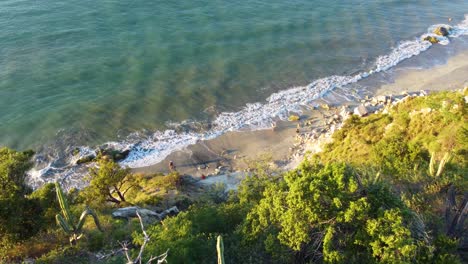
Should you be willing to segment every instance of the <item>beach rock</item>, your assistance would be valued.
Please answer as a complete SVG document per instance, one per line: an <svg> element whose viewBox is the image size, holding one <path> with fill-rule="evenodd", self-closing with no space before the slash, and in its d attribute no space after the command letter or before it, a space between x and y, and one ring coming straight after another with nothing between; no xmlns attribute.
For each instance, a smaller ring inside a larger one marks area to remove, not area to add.
<svg viewBox="0 0 468 264"><path fill-rule="evenodd" d="M131 150L126 150L119 152L115 153L114 158L115 161L119 161L125 159L129 155L130 151Z"/></svg>
<svg viewBox="0 0 468 264"><path fill-rule="evenodd" d="M393 100L393 97L392 96L388 96L386 103L387 104L392 104Z"/></svg>
<svg viewBox="0 0 468 264"><path fill-rule="evenodd" d="M321 108L325 110L330 110L330 106L327 104L323 104L322 103Z"/></svg>
<svg viewBox="0 0 468 264"><path fill-rule="evenodd" d="M346 106L342 106L341 110L339 114L343 120L344 120L349 117L349 116L351 113L348 109L348 107Z"/></svg>
<svg viewBox="0 0 468 264"><path fill-rule="evenodd" d="M449 35L450 28L444 27L445 26L441 26L434 29L433 33L440 36L444 36L444 37Z"/></svg>
<svg viewBox="0 0 468 264"><path fill-rule="evenodd" d="M78 165L88 163L94 161L96 157L93 155L90 155L82 157L76 161L77 166Z"/></svg>
<svg viewBox="0 0 468 264"><path fill-rule="evenodd" d="M301 118L297 115L290 115L288 119L290 121L299 121L300 119Z"/></svg>
<svg viewBox="0 0 468 264"><path fill-rule="evenodd" d="M109 148L107 149L99 149L97 152L99 158L106 160L120 161L124 159L129 155L130 151L129 149L121 151Z"/></svg>
<svg viewBox="0 0 468 264"><path fill-rule="evenodd" d="M368 114L369 113L367 107L362 104L358 106L353 110L354 114L355 114L362 117Z"/></svg>
<svg viewBox="0 0 468 264"><path fill-rule="evenodd" d="M379 95L381 96L377 96L376 99L378 103L386 103L387 99L387 96L383 95Z"/></svg>
<svg viewBox="0 0 468 264"><path fill-rule="evenodd" d="M72 155L74 156L78 156L76 155L80 154L80 149L78 148L74 148L72 151Z"/></svg>
<svg viewBox="0 0 468 264"><path fill-rule="evenodd" d="M438 38L434 36L426 36L423 40L431 42L433 44L435 44L439 42Z"/></svg>

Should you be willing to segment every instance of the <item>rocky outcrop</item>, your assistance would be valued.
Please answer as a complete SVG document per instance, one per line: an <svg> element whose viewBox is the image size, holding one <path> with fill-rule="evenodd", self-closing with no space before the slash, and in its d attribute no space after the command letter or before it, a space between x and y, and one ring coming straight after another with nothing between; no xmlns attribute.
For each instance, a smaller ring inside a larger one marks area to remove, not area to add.
<svg viewBox="0 0 468 264"><path fill-rule="evenodd" d="M77 160L76 163L78 165L88 163L94 161L96 157L93 155L86 155L88 156L84 156Z"/></svg>
<svg viewBox="0 0 468 264"><path fill-rule="evenodd" d="M99 149L96 151L97 155L92 154L84 156L78 159L76 162L77 165L83 164L95 161L99 159L118 161L124 160L129 154L131 150L125 150L121 151L112 149L107 149L103 148L105 149ZM80 153L74 153L78 151L74 150L73 155L76 155Z"/></svg>
<svg viewBox="0 0 468 264"><path fill-rule="evenodd" d="M124 159L129 155L130 151L131 150L125 150L121 151L112 149L99 149L97 152L99 157L103 159L117 161L123 160Z"/></svg>
<svg viewBox="0 0 468 264"><path fill-rule="evenodd" d="M120 208L111 213L113 218L117 218L129 220L131 218L136 218L137 216L137 212L145 222L150 222L159 221L163 220L166 216L171 215L175 215L179 213L178 207L174 206L160 213L154 212L154 211L138 207L139 206L134 206L130 207Z"/></svg>

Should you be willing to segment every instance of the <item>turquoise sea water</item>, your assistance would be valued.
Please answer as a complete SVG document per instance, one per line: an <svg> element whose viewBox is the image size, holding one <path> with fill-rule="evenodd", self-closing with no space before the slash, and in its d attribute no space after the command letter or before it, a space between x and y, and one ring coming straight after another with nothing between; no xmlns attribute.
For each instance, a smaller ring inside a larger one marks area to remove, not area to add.
<svg viewBox="0 0 468 264"><path fill-rule="evenodd" d="M203 121L215 119L222 112L235 112L241 110L246 104L264 100L273 93L333 75L346 76L373 69L380 55L390 54L401 41L419 38L431 24L448 23L449 16L454 23L462 21L468 9L468 1L385 0L381 1L347 0L332 1L236 0L227 1L211 0L177 1L67 0L1 0L0 5L0 144L19 149L31 148L36 149L61 141L62 146L93 146L109 141L124 141L134 132L149 135L154 132L167 130L170 123L192 120Z"/></svg>

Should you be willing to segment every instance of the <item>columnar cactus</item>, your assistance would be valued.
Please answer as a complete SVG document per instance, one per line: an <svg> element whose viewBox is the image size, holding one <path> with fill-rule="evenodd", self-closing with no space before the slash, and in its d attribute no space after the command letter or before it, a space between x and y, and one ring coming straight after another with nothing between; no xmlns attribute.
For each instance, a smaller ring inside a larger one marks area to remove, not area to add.
<svg viewBox="0 0 468 264"><path fill-rule="evenodd" d="M433 177L439 177L442 175L445 165L451 160L452 156L453 155L449 152L446 152L439 164L437 171L437 173L435 169L436 165L435 155L436 156L435 152L434 151L431 155L431 157L429 167L429 175Z"/></svg>
<svg viewBox="0 0 468 264"><path fill-rule="evenodd" d="M217 238L217 248L218 260L218 264L224 264L224 248L222 236L219 235Z"/></svg>
<svg viewBox="0 0 468 264"><path fill-rule="evenodd" d="M81 215L79 221L75 225L74 221L73 216L70 211L67 199L66 199L59 183L57 181L55 184L57 197L61 210L61 214L57 214L56 217L57 224L70 236L70 241L71 245L75 245L78 239L80 239L82 235L82 228L84 224L85 220L88 215L92 216L96 225L98 229L102 231L99 221L96 214L92 210L87 207L86 208Z"/></svg>

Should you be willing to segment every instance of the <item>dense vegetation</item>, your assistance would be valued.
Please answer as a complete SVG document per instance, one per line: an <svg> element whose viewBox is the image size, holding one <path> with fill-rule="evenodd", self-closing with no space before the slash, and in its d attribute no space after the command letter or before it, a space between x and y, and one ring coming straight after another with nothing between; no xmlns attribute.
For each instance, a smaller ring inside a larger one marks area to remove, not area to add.
<svg viewBox="0 0 468 264"><path fill-rule="evenodd" d="M252 174L246 177L235 192L225 193L222 186L217 185L201 194L194 192L192 186L175 173L168 175L135 175L111 161L99 161L99 167L90 171L90 186L81 191L71 190L64 195L70 205L70 214L76 217L89 206L96 212L104 232L99 231L91 220L84 223L82 235L75 245L70 245L68 235L55 224L55 216L63 211L56 198L56 186L48 184L33 192L24 185L25 172L30 165L31 152L18 152L4 148L0 150L0 260L12 262L27 258L35 258L42 263L125 263L126 259L121 253L99 260L94 253L115 251L121 247L119 242L132 241L131 253L134 257L145 242L137 219L127 221L110 218L111 211L118 207L137 205L158 211L176 205L184 211L161 222L145 223L146 231L151 238L145 248L143 260L168 252L167 263L216 263L216 236L222 235L224 242L224 258L228 263L467 263L467 228L466 224L468 192L468 122L465 95L458 92L443 92L424 97L409 98L385 112L362 118L354 116L348 119L342 129L333 134L333 142L327 145L321 153L309 155L297 169L287 172L274 171L267 162L260 162L252 168Z"/></svg>

